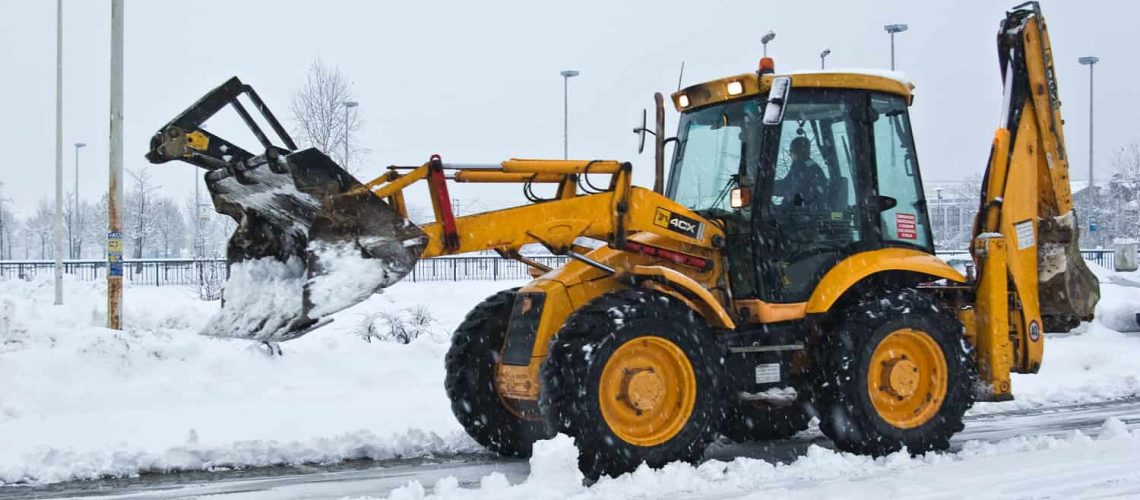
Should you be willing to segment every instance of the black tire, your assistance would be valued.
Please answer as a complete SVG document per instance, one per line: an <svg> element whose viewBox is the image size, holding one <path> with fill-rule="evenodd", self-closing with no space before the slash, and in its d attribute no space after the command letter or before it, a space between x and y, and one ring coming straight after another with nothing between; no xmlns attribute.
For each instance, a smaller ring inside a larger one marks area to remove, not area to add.
<svg viewBox="0 0 1140 500"><path fill-rule="evenodd" d="M469 435L486 448L503 456L514 457L529 457L535 441L548 438L544 421L521 418L505 407L497 392L495 384L495 371L499 361L516 292L512 289L497 293L476 306L454 332L451 346L446 356L446 373L445 386L453 413Z"/></svg>
<svg viewBox="0 0 1140 500"><path fill-rule="evenodd" d="M633 470L642 463L656 468L674 461L695 462L701 458L708 443L714 439L724 412L716 408L723 403L717 383L723 368L721 350L704 320L685 305L664 295L636 289L627 289L602 296L576 311L562 328L551 345L548 358L542 368L542 388L540 406L552 432L562 432L574 437L579 451L579 467L588 478L595 479L603 475L615 476ZM658 444L642 446L627 442L612 430L603 415L599 401L601 375L608 361L617 349L633 340L650 336L664 338L680 349L691 366L695 382L695 402L687 420L673 436Z"/></svg>
<svg viewBox="0 0 1140 500"><path fill-rule="evenodd" d="M735 403L722 428L722 434L735 442L742 443L787 439L808 428L811 416L806 406L807 401L798 400L785 405L779 405L757 401L739 401Z"/></svg>
<svg viewBox="0 0 1140 500"><path fill-rule="evenodd" d="M963 429L963 415L973 403L973 389L977 378L972 350L963 337L963 327L951 308L915 290L905 289L865 299L846 309L813 347L814 359L818 363L814 394L822 431L843 451L880 456L900 450L904 446L912 453L946 449L951 436ZM907 428L894 425L883 418L875 408L868 390L868 372L875 349L890 333L909 327L927 335L940 349L946 364L946 394L940 406L924 423Z"/></svg>

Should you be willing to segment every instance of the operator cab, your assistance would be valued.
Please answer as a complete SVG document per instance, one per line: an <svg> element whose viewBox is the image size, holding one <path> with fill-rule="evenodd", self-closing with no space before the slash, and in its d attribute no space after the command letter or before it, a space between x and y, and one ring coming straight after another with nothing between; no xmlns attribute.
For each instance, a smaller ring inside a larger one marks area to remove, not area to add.
<svg viewBox="0 0 1140 500"><path fill-rule="evenodd" d="M690 87L673 94L674 105L682 112L666 195L704 216L723 221L728 240L727 254L734 299L757 299L770 303L805 303L823 275L842 259L856 253L888 247L905 247L933 254L933 243L908 113L912 86L889 76L848 72L818 72L778 75L755 73L735 76Z"/></svg>

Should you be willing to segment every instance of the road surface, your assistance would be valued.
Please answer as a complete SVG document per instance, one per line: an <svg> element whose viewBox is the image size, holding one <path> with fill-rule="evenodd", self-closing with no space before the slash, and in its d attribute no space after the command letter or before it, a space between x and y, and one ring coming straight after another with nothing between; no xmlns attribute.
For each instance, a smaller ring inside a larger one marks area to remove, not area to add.
<svg viewBox="0 0 1140 500"><path fill-rule="evenodd" d="M527 477L529 469L527 460L506 460L486 453L427 459L387 461L356 461L323 466L297 466L258 468L236 471L188 472L165 474L148 474L141 477L92 481L74 481L43 486L20 486L0 488L0 499L17 498L64 498L69 497L100 498L162 499L207 496L228 499L259 498L291 499L341 498L345 496L381 496L416 479L428 488L442 478L454 475L462 487L476 487L483 476L496 471L503 473L512 483L519 483ZM951 447L958 449L964 441L997 441L1019 436L1064 434L1074 430L1097 429L1107 418L1116 417L1131 429L1140 427L1140 397L1120 400L1076 405L1045 407L968 416L965 431L955 437ZM774 462L790 462L803 455L811 444L830 447L830 443L820 435L763 443L741 444L718 444L711 447L706 456L726 461L743 456Z"/></svg>

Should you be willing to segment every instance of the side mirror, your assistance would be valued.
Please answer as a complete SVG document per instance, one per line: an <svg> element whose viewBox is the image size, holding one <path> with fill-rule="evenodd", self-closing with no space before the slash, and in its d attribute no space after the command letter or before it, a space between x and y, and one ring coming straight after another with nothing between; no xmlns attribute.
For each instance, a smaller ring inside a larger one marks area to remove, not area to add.
<svg viewBox="0 0 1140 500"><path fill-rule="evenodd" d="M773 77L762 120L763 125L779 125L783 120L785 109L785 104L790 93L791 83L791 77L787 76Z"/></svg>
<svg viewBox="0 0 1140 500"><path fill-rule="evenodd" d="M896 207L897 205L897 199L892 197L883 195L880 195L875 198L876 209L880 212L886 211Z"/></svg>
<svg viewBox="0 0 1140 500"><path fill-rule="evenodd" d="M642 153L644 149L647 129L647 112L643 107L643 113L641 126L633 129L633 132L639 136L639 142L637 150L638 154Z"/></svg>

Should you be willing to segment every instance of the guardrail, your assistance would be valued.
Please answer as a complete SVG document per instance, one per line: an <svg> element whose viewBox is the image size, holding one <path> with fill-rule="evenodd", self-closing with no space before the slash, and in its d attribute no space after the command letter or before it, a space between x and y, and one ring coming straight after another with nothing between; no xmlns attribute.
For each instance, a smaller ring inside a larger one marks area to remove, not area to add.
<svg viewBox="0 0 1140 500"><path fill-rule="evenodd" d="M519 262L494 256L461 256L426 259L419 261L405 280L416 282L435 281L463 281L522 280L530 278L529 267ZM194 285L200 282L200 276L225 276L225 262L221 259L143 259L137 260L127 259L124 264L124 281L130 284L158 286L177 285ZM44 260L28 260L24 261L0 261L0 279L31 279L40 274L51 274L55 262ZM65 260L63 264L65 274L74 275L80 280L91 281L106 279L106 260ZM1081 250L1085 259L1108 269L1114 269L1114 254L1112 250ZM560 256L534 256L533 260L552 267L558 267L565 263L568 258ZM946 250L937 252L939 256L947 259L970 258L967 250Z"/></svg>

